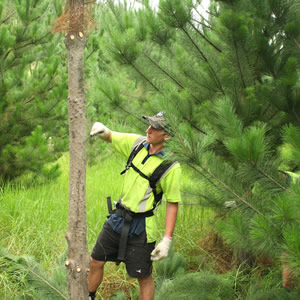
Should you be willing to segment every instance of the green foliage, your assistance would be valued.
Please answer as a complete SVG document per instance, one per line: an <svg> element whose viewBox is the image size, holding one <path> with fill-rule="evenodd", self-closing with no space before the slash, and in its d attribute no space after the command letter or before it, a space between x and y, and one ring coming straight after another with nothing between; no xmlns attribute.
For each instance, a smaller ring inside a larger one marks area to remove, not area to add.
<svg viewBox="0 0 300 300"><path fill-rule="evenodd" d="M283 233L285 243L283 247L287 254L285 259L293 269L296 275L299 276L299 270L298 266L300 262L300 257L299 253L300 245L300 241L299 234L297 234L298 226L295 224L289 224L285 229Z"/></svg>
<svg viewBox="0 0 300 300"><path fill-rule="evenodd" d="M159 4L160 10L159 16L168 26L176 28L182 28L190 21L191 17L191 13L190 11L192 7L192 1L187 1L173 0L175 1L167 0L161 0Z"/></svg>
<svg viewBox="0 0 300 300"><path fill-rule="evenodd" d="M16 177L30 171L36 176L44 177L48 179L55 178L60 174L59 167L57 163L51 166L45 165L53 160L50 155L54 152L48 149L51 146L43 133L43 130L41 126L37 126L35 130L26 138L23 145L18 145L14 146L10 145L3 147L1 160L2 162L2 169L5 173L9 173L12 178ZM12 165L16 168L11 170Z"/></svg>
<svg viewBox="0 0 300 300"><path fill-rule="evenodd" d="M268 154L268 142L266 138L266 132L267 130L264 124L261 126L252 126L247 128L240 136L234 138L230 138L224 143L229 150L240 162L255 166L260 162L264 160Z"/></svg>
<svg viewBox="0 0 300 300"><path fill-rule="evenodd" d="M251 245L251 240L249 240L249 229L248 225L250 217L246 219L242 213L236 211L225 221L221 221L221 220L216 223L216 227L222 234L227 243L228 243L234 248L243 250L247 252Z"/></svg>
<svg viewBox="0 0 300 300"><path fill-rule="evenodd" d="M184 257L180 254L172 249L171 249L169 254L167 258L155 264L156 274L158 276L157 283L159 283L164 280L169 279L173 279L184 274L185 270L185 265L186 265Z"/></svg>
<svg viewBox="0 0 300 300"><path fill-rule="evenodd" d="M253 290L248 294L246 299L249 300L280 300L284 299L289 300L294 300L298 299L299 295L300 294L296 292L298 291L289 292L289 291L282 288L272 288L274 289L267 290L259 289Z"/></svg>
<svg viewBox="0 0 300 300"><path fill-rule="evenodd" d="M68 173L69 158L65 154L59 161L62 172L57 181L50 184L36 185L30 187L19 182L19 185L7 185L0 190L1 195L0 208L0 246L6 249L18 259L25 257L26 261L25 268L14 263L9 265L6 259L0 258L0 298L7 299L16 299L20 296L25 296L29 299L44 299L38 293L36 280L28 282L28 270L41 270L41 275L46 274L46 280L61 291L65 291L66 283L64 262L67 244L64 236L67 229ZM202 296L226 299L227 294L220 291L225 280L225 291L229 285L236 295L228 298L246 299L247 294L262 289L267 293L271 289L280 287L280 270L271 271L267 268L260 270L256 268L245 268L234 269L226 275L214 275L206 272L196 273L196 279L190 279L194 273L189 274L185 283L184 269L188 272L203 270L214 270L215 264L211 261L218 260L224 251L214 256L206 244L199 245L199 240L207 237L209 229L216 216L213 212L198 205L198 195L193 196L185 192L194 192L189 187L197 188L201 182L197 180L194 172L184 166L183 170L182 185L188 189L183 192L184 201L195 205L180 205L174 238L174 246L177 252L171 252L171 256L154 264L154 276L157 289L157 296L161 294L172 299L177 299L172 290L177 291L177 279L182 287L177 293L185 292L184 296L197 299L200 288L204 291ZM88 247L90 252L107 217L106 195L111 195L113 200L118 200L122 179L119 173L124 167L125 159L111 154L111 148L109 144L103 153L99 149L95 164L87 168L86 188L87 192ZM106 265L105 279L99 291L99 295L105 299L116 297L116 299L138 299L138 290L136 282L126 276L124 264L116 268L114 262ZM165 205L164 201L157 212L159 225L163 233L165 218ZM248 219L236 221L236 228L246 227ZM192 284L190 295L184 284ZM282 212L278 213L278 223L283 221ZM108 289L114 296L104 298ZM40 292L48 290L41 281L39 285L43 288ZM28 263L27 254L33 255L35 259L30 258ZM296 209L291 217L296 218L295 214L300 211ZM116 130L125 130L118 125ZM97 139L92 147L97 148ZM247 231L242 237L248 236L249 241L249 234ZM116 293L118 288L124 291ZM216 284L211 288L211 281ZM235 236L237 241L241 236ZM295 257L300 252L294 252ZM116 282L121 284L116 286Z"/></svg>
<svg viewBox="0 0 300 300"><path fill-rule="evenodd" d="M286 161L292 162L294 164L299 165L300 163L300 157L299 153L300 145L300 128L296 127L292 125L288 125L283 128L283 139L285 144L284 145L285 149L287 146L286 152L283 148L283 159Z"/></svg>
<svg viewBox="0 0 300 300"><path fill-rule="evenodd" d="M14 1L8 5L3 6L0 27L0 93L1 99L0 110L1 120L0 131L1 135L0 142L0 166L1 178L5 182L32 171L37 177L54 178L59 174L57 165L49 167L45 166L50 162L54 162L59 156L61 152L66 150L67 121L66 114L67 82L66 67L60 63L64 58L62 41L60 36L50 34L53 19L58 16L55 14L57 2L53 4L48 1L41 1L24 0L20 1Z"/></svg>
<svg viewBox="0 0 300 300"><path fill-rule="evenodd" d="M256 215L252 220L252 226L250 234L252 243L256 253L264 257L280 257L280 249L278 249L277 240L280 240L280 233L279 228L274 228L272 222L264 216Z"/></svg>
<svg viewBox="0 0 300 300"><path fill-rule="evenodd" d="M232 299L234 295L230 280L224 276L212 274L207 272L200 272L194 273L186 274L177 278L174 280L168 280L164 281L156 296L157 299L171 300L176 300L188 298L189 299L201 300L216 299Z"/></svg>
<svg viewBox="0 0 300 300"><path fill-rule="evenodd" d="M57 269L52 278L50 277L37 261L31 256L26 255L18 256L13 255L7 252L4 248L0 248L0 261L2 266L1 271L2 272L9 276L13 277L16 282L22 282L20 288L23 284L23 296L27 299L67 299L66 292L66 276L63 263L62 262L62 258L59 262L60 266L59 270ZM9 298L16 298L16 294Z"/></svg>
<svg viewBox="0 0 300 300"><path fill-rule="evenodd" d="M172 37L174 34L174 30L171 29L166 26L164 22L163 22L155 15L153 11L149 9L143 15L143 17L146 17L147 23L149 27L149 32L150 36L149 38L159 45L166 45ZM142 14L139 15L142 16Z"/></svg>
<svg viewBox="0 0 300 300"><path fill-rule="evenodd" d="M112 298L112 300L124 300L128 299L128 295L125 292L117 291ZM138 300L139 298L139 289L135 288L137 289L131 289L129 292L129 299L134 300Z"/></svg>

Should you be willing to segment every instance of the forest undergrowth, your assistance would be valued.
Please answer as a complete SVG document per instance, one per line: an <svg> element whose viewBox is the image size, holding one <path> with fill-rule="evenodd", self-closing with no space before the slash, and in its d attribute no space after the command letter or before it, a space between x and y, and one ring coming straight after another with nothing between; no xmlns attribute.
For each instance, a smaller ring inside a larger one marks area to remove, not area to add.
<svg viewBox="0 0 300 300"><path fill-rule="evenodd" d="M1 249L0 262L0 299L39 299L37 289L49 288L51 284L59 291L47 294L42 299L64 299L62 295L66 295L67 284L64 263L67 252L67 245L64 236L67 230L68 190L68 158L65 154L60 160L63 171L58 180L47 184L43 184L29 177L24 177L17 184L4 186L1 191L0 210L0 245ZM201 202L189 194L185 187L194 184L188 171L184 169L182 181L182 190L183 202L180 206L171 256L167 259L154 264L154 275L156 279L157 293L156 299L167 299L165 294L176 277L181 285L181 275L186 274L199 274L199 282L203 281L201 274L205 274L207 293L198 299L213 299L216 295L222 299L243 299L247 294L251 280L260 280L264 271L270 281L280 280L279 271L270 271L264 266L260 269L244 271L238 268L236 258L232 251L221 239L214 229L214 224L216 217L210 209L201 207ZM124 166L124 160L118 156L104 155L105 159L98 160L96 164L87 168L86 188L88 233L88 250L91 251L107 215L106 196L110 195L114 201L117 201L120 190L122 178L119 174ZM136 281L127 275L124 264L117 266L113 263L107 263L104 280L98 292L98 299L138 299L138 287ZM228 294L221 295L219 290L209 292L211 282L215 281L215 276L220 276L220 285L225 292L228 287ZM163 202L157 214L163 235L165 202ZM38 278L28 280L28 275L34 275L39 274ZM44 284L48 279L50 284Z"/></svg>

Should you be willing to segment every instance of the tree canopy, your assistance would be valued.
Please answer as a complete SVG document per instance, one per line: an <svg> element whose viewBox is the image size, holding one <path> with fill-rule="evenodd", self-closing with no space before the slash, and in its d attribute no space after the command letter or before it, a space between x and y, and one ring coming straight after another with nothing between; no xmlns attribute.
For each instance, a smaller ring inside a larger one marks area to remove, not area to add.
<svg viewBox="0 0 300 300"><path fill-rule="evenodd" d="M101 63L96 84L108 106L121 112L128 122L132 122L144 113L165 111L176 137L168 144L177 160L193 169L200 179L200 185L192 184L185 189L198 192L201 203L214 208L218 215L222 216L217 222L217 227L223 238L240 253L261 257L271 257L280 261L281 253L286 253L291 264L299 267L299 242L294 233L299 227L299 186L296 180L286 181L281 171L299 172L299 121L300 101L299 78L299 46L300 30L298 24L300 9L298 1L211 1L208 18L204 17L199 9L199 1L160 0L158 12L150 8L147 1L143 1L144 8L136 11L128 10L122 4L116 5L111 1L99 12L104 32L101 42ZM227 201L234 201L236 206L230 209L225 208ZM143 125L134 121L139 129Z"/></svg>

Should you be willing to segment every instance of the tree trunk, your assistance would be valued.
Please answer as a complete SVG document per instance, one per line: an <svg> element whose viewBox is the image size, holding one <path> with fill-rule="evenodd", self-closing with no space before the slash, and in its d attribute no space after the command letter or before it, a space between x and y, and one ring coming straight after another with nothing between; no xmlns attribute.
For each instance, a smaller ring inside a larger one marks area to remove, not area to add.
<svg viewBox="0 0 300 300"><path fill-rule="evenodd" d="M68 100L69 117L70 161L69 186L69 193L68 230L66 237L68 244L68 259L65 264L68 268L68 280L69 298L72 300L88 299L87 272L88 274L88 256L86 236L86 217L85 194L86 166L85 138L86 134L85 107L85 99L83 74L84 70L84 52L86 41L85 37L80 33L74 33L67 34L65 41L66 46L68 50L68 75L69 79Z"/></svg>

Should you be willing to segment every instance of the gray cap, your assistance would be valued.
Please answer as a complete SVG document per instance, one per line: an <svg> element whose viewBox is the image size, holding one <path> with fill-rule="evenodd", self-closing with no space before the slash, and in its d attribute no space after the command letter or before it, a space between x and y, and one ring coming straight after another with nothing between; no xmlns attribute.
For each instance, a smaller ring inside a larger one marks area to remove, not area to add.
<svg viewBox="0 0 300 300"><path fill-rule="evenodd" d="M143 118L147 120L152 127L156 129L162 129L168 131L168 123L165 117L163 112L160 112L155 115L151 117L152 116L143 116Z"/></svg>

